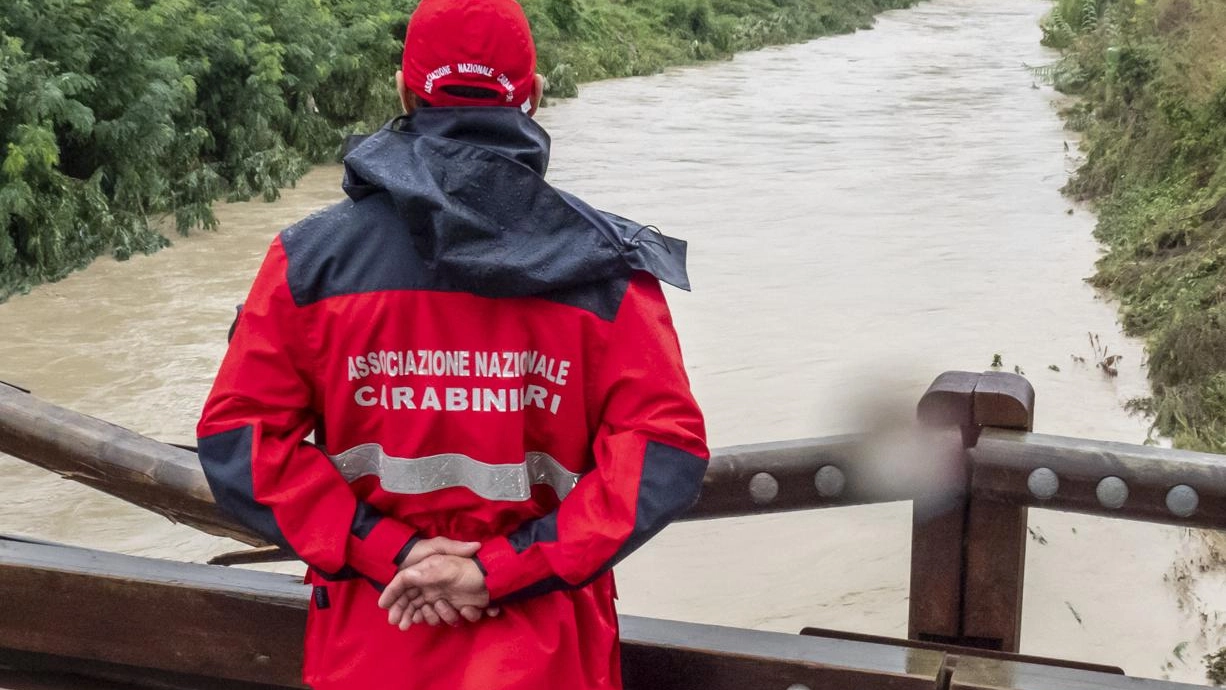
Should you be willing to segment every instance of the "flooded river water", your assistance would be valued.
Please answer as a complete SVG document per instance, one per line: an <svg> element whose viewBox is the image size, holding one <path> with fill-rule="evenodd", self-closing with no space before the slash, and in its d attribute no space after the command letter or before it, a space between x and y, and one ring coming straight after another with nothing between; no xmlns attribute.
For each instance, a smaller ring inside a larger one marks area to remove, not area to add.
<svg viewBox="0 0 1226 690"><path fill-rule="evenodd" d="M1091 214L1059 195L1076 151L1056 112L1052 90L1035 82L1025 66L1049 63L1056 55L1040 47L1037 23L1048 4L1038 0L935 0L881 17L875 30L737 56L731 61L585 86L581 97L546 108L538 116L555 140L550 179L594 203L689 240L694 293L669 292L689 369L715 446L889 427L909 415L923 390L942 370L985 370L999 353L1005 371L1022 370L1037 388L1036 431L1140 443L1147 425L1123 410L1127 399L1147 394L1140 344L1121 335L1114 308L1083 283L1098 255ZM222 205L220 231L193 235L160 254L119 263L108 260L0 306L0 377L30 388L41 397L169 441L192 442L194 422L224 350L226 329L272 236L291 221L340 198L338 166L317 168L278 202ZM890 504L675 525L618 568L623 612L793 632L806 625L906 636L910 505ZM1200 554L1202 535L1170 528L1034 511L1027 563L1022 651L1122 665L1130 674L1205 682L1199 656L1222 645L1216 612L1226 607L1221 573L1179 577ZM237 545L180 527L11 459L0 457L0 530L161 558L201 560ZM1088 332L1124 360L1116 379L1097 371Z"/></svg>

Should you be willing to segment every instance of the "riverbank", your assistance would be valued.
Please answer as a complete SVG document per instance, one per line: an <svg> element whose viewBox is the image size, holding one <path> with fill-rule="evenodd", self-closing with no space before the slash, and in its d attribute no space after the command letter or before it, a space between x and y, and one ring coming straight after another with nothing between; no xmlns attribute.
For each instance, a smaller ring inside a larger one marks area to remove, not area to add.
<svg viewBox="0 0 1226 690"><path fill-rule="evenodd" d="M107 253L122 261L135 253L151 253L171 243L159 230L173 226L180 233L217 226L212 206L215 200L277 199L281 188L294 184L314 163L332 159L345 133L373 129L397 110L388 78L397 62L409 6L390 0L234 0L215 2L89 0L48 19L49 9L36 3L19 4L0 18L0 292L0 302L38 283L56 281ZM669 66L728 57L737 52L870 27L877 12L913 5L916 0L670 0L663 2L604 0L523 0L539 46L539 70L549 78L548 97L575 96L579 82L655 73Z"/></svg>
<svg viewBox="0 0 1226 690"><path fill-rule="evenodd" d="M1153 398L1134 401L1135 408L1153 415L1157 433L1172 437L1177 447L1226 452L1226 156L1226 41L1226 5L1215 0L1060 0L1044 23L1045 43L1064 50L1064 59L1040 72L1062 90L1082 97L1066 114L1070 127L1083 131L1086 161L1066 188L1070 195L1095 202L1100 216L1096 232L1106 251L1091 282L1120 299L1122 324L1129 333L1146 337Z"/></svg>

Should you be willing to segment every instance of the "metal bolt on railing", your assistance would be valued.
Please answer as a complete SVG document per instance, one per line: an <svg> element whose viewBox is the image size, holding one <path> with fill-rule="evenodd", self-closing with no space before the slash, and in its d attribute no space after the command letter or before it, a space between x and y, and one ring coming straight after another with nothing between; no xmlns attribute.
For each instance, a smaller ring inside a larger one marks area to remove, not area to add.
<svg viewBox="0 0 1226 690"><path fill-rule="evenodd" d="M1170 489L1166 496L1166 505L1172 514L1184 518L1189 517L1196 512L1199 502L1199 496L1195 489L1185 484L1180 484Z"/></svg>
<svg viewBox="0 0 1226 690"><path fill-rule="evenodd" d="M846 479L844 473L837 467L831 465L827 465L820 468L816 473L814 481L815 486L820 496L824 498L834 498L839 496L843 491L846 485Z"/></svg>
<svg viewBox="0 0 1226 690"><path fill-rule="evenodd" d="M1041 467L1032 471L1028 477L1027 482L1027 486L1030 492L1037 498L1043 500L1049 499L1056 495L1059 489L1059 479L1057 474L1049 468Z"/></svg>
<svg viewBox="0 0 1226 690"><path fill-rule="evenodd" d="M766 472L759 472L752 477L749 483L749 489L751 497L755 504L760 505L770 504L777 497L779 490L779 485L777 480L770 474Z"/></svg>
<svg viewBox="0 0 1226 690"><path fill-rule="evenodd" d="M1126 503L1129 493L1128 485L1120 478L1113 476L1104 477L1097 485L1095 493L1100 504L1104 507L1110 509L1119 509Z"/></svg>

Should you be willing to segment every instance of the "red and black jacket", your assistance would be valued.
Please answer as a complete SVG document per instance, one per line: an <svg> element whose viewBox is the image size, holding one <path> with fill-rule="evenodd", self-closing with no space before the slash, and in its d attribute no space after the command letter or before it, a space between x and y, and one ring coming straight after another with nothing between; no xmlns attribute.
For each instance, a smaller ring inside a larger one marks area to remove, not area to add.
<svg viewBox="0 0 1226 690"><path fill-rule="evenodd" d="M693 399L659 279L687 289L684 244L646 227L595 209L544 182L549 137L524 114L505 108L423 109L371 136L346 158L345 188L349 199L289 227L272 244L244 307L198 428L200 458L220 507L274 542L286 546L326 577L362 576L378 585L387 583L414 539L439 535L484 543L477 556L493 601L508 601L588 584L686 510L697 497L708 455L702 417Z"/></svg>

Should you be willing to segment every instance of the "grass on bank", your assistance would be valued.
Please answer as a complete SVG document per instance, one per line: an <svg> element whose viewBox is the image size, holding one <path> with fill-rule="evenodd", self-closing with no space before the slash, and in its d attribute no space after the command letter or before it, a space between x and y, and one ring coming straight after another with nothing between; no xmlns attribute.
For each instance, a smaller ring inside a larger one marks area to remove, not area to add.
<svg viewBox="0 0 1226 690"><path fill-rule="evenodd" d="M118 259L168 245L152 221L167 216L180 233L216 224L211 205L217 199L277 198L279 188L292 184L314 163L333 158L344 133L374 128L397 111L390 77L398 63L406 20L416 3L394 0L7 0L0 22L0 301L37 283L57 280L108 252ZM735 52L868 27L880 10L912 5L915 0L522 0L539 45L539 68L549 79L549 97L573 96L580 81L649 74L671 65L728 57Z"/></svg>
<svg viewBox="0 0 1226 690"><path fill-rule="evenodd" d="M1064 51L1064 59L1042 71L1060 89L1082 96L1067 114L1069 125L1084 132L1085 163L1066 188L1070 194L1096 202L1100 216L1096 234L1107 250L1091 282L1119 298L1124 329L1147 340L1149 374L1155 395L1139 406L1154 415L1156 429L1180 447L1226 453L1226 39L1226 4L1218 0L1059 0L1043 24L1046 43Z"/></svg>

